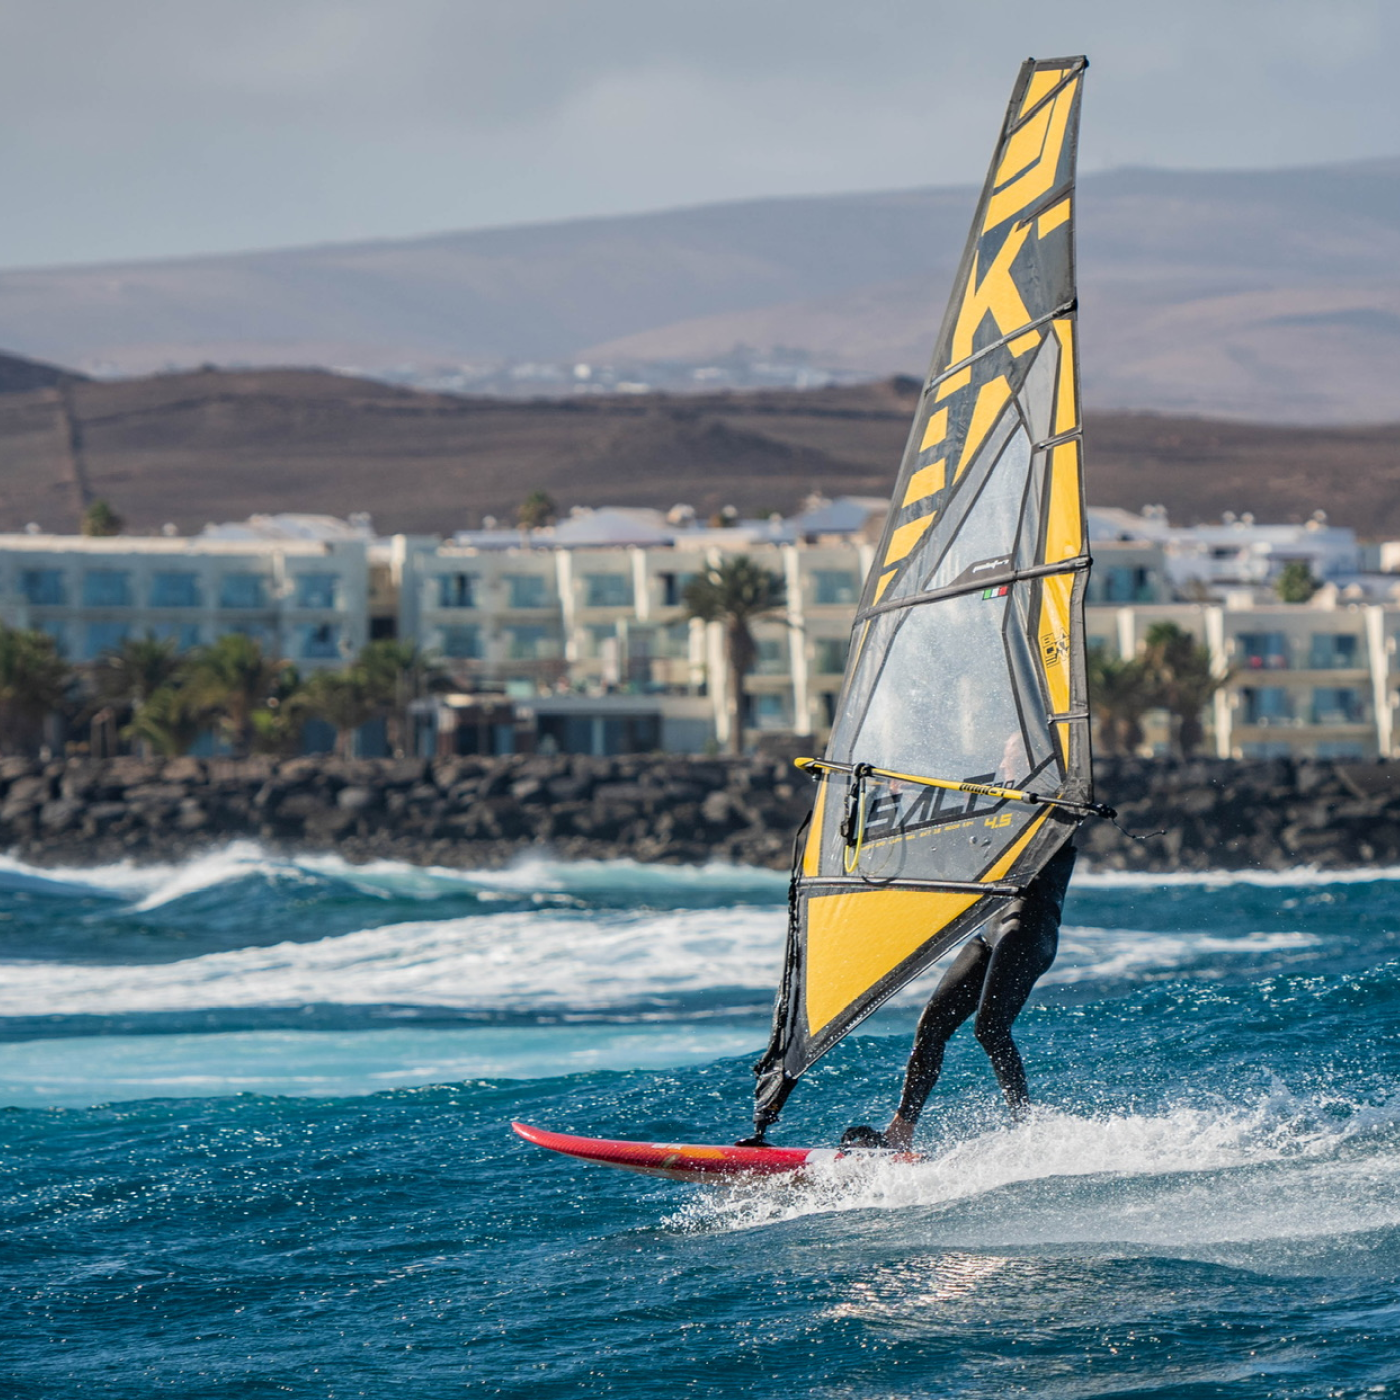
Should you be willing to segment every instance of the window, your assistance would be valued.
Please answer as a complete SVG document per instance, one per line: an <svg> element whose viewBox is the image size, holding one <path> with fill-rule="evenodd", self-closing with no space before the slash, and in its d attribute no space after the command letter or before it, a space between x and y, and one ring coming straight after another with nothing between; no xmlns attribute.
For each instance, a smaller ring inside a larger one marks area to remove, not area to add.
<svg viewBox="0 0 1400 1400"><path fill-rule="evenodd" d="M585 605L589 607L624 607L632 605L632 582L629 575L618 573L586 575L584 579L585 589Z"/></svg>
<svg viewBox="0 0 1400 1400"><path fill-rule="evenodd" d="M756 643L756 657L755 672L759 675L778 675L785 674L787 670L787 659L786 650L783 640L778 638L757 638Z"/></svg>
<svg viewBox="0 0 1400 1400"><path fill-rule="evenodd" d="M1277 686L1243 687L1241 694L1245 725L1276 725L1289 723L1292 718L1292 707L1289 693L1285 688Z"/></svg>
<svg viewBox="0 0 1400 1400"><path fill-rule="evenodd" d="M559 653L558 643L548 628L541 626L517 626L505 629L508 657L512 660L539 660L556 658Z"/></svg>
<svg viewBox="0 0 1400 1400"><path fill-rule="evenodd" d="M1309 667L1316 670L1357 668L1362 665L1360 639L1354 634L1316 633L1311 636L1309 655Z"/></svg>
<svg viewBox="0 0 1400 1400"><path fill-rule="evenodd" d="M788 727L786 696L769 694L753 697L753 722L756 728L767 730L784 729Z"/></svg>
<svg viewBox="0 0 1400 1400"><path fill-rule="evenodd" d="M305 659L338 659L340 655L339 642L339 629L330 623L321 623L302 627L301 656Z"/></svg>
<svg viewBox="0 0 1400 1400"><path fill-rule="evenodd" d="M1268 742L1245 743L1240 746L1241 758L1248 760L1267 760L1291 757L1293 750L1291 743L1284 741L1266 741Z"/></svg>
<svg viewBox="0 0 1400 1400"><path fill-rule="evenodd" d="M200 605L200 593L198 576L190 572L158 572L153 575L150 596L150 606L158 608L167 607L196 607Z"/></svg>
<svg viewBox="0 0 1400 1400"><path fill-rule="evenodd" d="M239 622L227 627L225 630L231 633L245 636L258 643L266 655L274 655L278 653L277 639L274 629L264 624Z"/></svg>
<svg viewBox="0 0 1400 1400"><path fill-rule="evenodd" d="M1236 653L1242 667L1250 670L1269 669L1288 669L1290 664L1287 638L1281 633L1263 633L1259 634L1240 634L1236 640Z"/></svg>
<svg viewBox="0 0 1400 1400"><path fill-rule="evenodd" d="M94 569L84 573L82 600L85 607L123 607L131 605L130 577L128 572L120 570Z"/></svg>
<svg viewBox="0 0 1400 1400"><path fill-rule="evenodd" d="M858 585L856 574L844 571L834 571L818 570L813 573L815 603L821 605L853 604L857 601Z"/></svg>
<svg viewBox="0 0 1400 1400"><path fill-rule="evenodd" d="M456 659L481 659L485 656L482 644L481 627L473 625L458 625L441 628L441 650L446 657Z"/></svg>
<svg viewBox="0 0 1400 1400"><path fill-rule="evenodd" d="M1312 714L1312 723L1319 725L1353 724L1363 722L1365 717L1361 695L1356 689L1339 687L1321 687L1313 689Z"/></svg>
<svg viewBox="0 0 1400 1400"><path fill-rule="evenodd" d="M844 673L849 649L849 638L820 638L815 641L814 665L817 674L828 675L839 675Z"/></svg>
<svg viewBox="0 0 1400 1400"><path fill-rule="evenodd" d="M84 658L91 660L119 647L129 634L127 624L120 622L105 621L89 623L86 629Z"/></svg>
<svg viewBox="0 0 1400 1400"><path fill-rule="evenodd" d="M220 587L220 606L229 609L257 609L265 607L265 577L255 573L230 573L223 576Z"/></svg>
<svg viewBox="0 0 1400 1400"><path fill-rule="evenodd" d="M337 607L337 576L333 574L298 574L296 581L296 598L298 607L310 609L331 609Z"/></svg>
<svg viewBox="0 0 1400 1400"><path fill-rule="evenodd" d="M683 606L685 589L696 576L696 572L683 572L679 573L668 572L657 575L661 586L663 606Z"/></svg>
<svg viewBox="0 0 1400 1400"><path fill-rule="evenodd" d="M61 621L46 619L38 623L36 629L51 638L59 655L64 657L68 656L67 631L67 625Z"/></svg>
<svg viewBox="0 0 1400 1400"><path fill-rule="evenodd" d="M151 629L152 635L161 640L174 640L178 651L184 651L192 649L201 644L201 630L198 624L189 623L160 624Z"/></svg>
<svg viewBox="0 0 1400 1400"><path fill-rule="evenodd" d="M505 579L508 593L508 606L513 609L528 609L544 607L548 605L545 579L539 575L506 575Z"/></svg>
<svg viewBox="0 0 1400 1400"><path fill-rule="evenodd" d="M1361 760L1367 757L1365 745L1354 741L1319 741L1316 746L1316 758L1326 760Z"/></svg>
<svg viewBox="0 0 1400 1400"><path fill-rule="evenodd" d="M1117 604L1153 601L1153 591L1150 570L1144 566L1100 566L1090 575L1090 603Z"/></svg>
<svg viewBox="0 0 1400 1400"><path fill-rule="evenodd" d="M451 573L438 576L439 594L438 606L444 609L476 607L476 576L468 573Z"/></svg>
<svg viewBox="0 0 1400 1400"><path fill-rule="evenodd" d="M24 569L21 573L21 591L29 603L39 605L64 605L67 600L63 570L51 568Z"/></svg>

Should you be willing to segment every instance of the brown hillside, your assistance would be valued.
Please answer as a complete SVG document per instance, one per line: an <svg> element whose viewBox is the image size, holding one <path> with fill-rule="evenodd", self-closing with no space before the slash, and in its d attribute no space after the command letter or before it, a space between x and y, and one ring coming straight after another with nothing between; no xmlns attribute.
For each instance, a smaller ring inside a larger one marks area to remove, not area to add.
<svg viewBox="0 0 1400 1400"><path fill-rule="evenodd" d="M82 500L103 496L140 532L174 521L183 531L264 511L370 512L380 530L441 533L475 524L488 512L506 520L529 489L544 487L563 505L692 503L705 513L728 503L747 511L792 510L809 491L885 495L891 487L914 401L908 380L837 389L676 398L648 395L536 402L429 395L316 371L266 370L169 375L137 380L81 383L0 396L0 528L16 529L33 520L54 531L74 529ZM1091 414L1086 428L1090 499L1103 505L1165 504L1176 521L1214 519L1226 508L1275 519L1303 519L1320 507L1369 538L1400 537L1400 425L1358 429L1300 429L1149 415Z"/></svg>

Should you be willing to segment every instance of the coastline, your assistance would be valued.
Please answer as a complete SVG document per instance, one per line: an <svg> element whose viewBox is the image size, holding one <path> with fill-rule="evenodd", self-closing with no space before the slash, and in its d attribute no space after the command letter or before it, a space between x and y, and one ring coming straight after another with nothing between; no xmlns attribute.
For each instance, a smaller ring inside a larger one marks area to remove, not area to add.
<svg viewBox="0 0 1400 1400"><path fill-rule="evenodd" d="M499 868L531 852L578 860L629 858L644 862L701 864L713 860L786 870L793 834L807 812L814 789L783 759L631 755L614 757L515 755L497 758L342 760L327 757L223 759L0 760L0 847L35 865L99 866L121 860L149 863L182 859L242 837L288 852L332 852L354 862L383 859L457 868ZM1121 828L1092 819L1080 830L1081 869L1151 873L1290 869L1302 865L1341 869L1400 864L1400 763L1109 759L1096 765L1097 795L1118 808Z"/></svg>

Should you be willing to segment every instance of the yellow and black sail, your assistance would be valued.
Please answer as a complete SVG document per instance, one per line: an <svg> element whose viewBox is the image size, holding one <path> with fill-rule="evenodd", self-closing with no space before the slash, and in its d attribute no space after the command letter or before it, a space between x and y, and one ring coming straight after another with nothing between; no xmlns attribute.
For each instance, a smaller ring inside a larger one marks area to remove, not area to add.
<svg viewBox="0 0 1400 1400"><path fill-rule="evenodd" d="M1092 803L1082 608L1088 564L1082 485L1074 246L1075 155L1085 58L1027 61L1019 73L920 400L879 548L861 599L838 714L824 758L807 762L821 782L793 886L785 974L776 1005L772 1043L758 1067L758 1126L771 1122L799 1075L866 1016L1017 894L1065 842Z"/></svg>

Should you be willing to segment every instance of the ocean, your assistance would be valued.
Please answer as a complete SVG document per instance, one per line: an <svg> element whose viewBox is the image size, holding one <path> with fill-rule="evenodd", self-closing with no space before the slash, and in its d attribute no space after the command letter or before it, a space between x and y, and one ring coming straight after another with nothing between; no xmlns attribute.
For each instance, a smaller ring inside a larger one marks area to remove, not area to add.
<svg viewBox="0 0 1400 1400"><path fill-rule="evenodd" d="M0 1397L90 1397L810 1396L815 1397L1335 1397L1400 1395L1400 871L1179 878L1078 875L1070 892L1059 960L1017 1026L1038 1107L1024 1126L1008 1124L987 1062L964 1029L921 1126L920 1165L838 1163L806 1180L694 1188L543 1154L512 1135L510 1120L600 1135L727 1142L749 1130L752 1079L782 949L785 879L769 871L536 861L488 874L286 858L237 844L176 867L46 871L0 860ZM845 1126L890 1114L925 980L813 1069L790 1101L774 1141L831 1146Z"/></svg>

